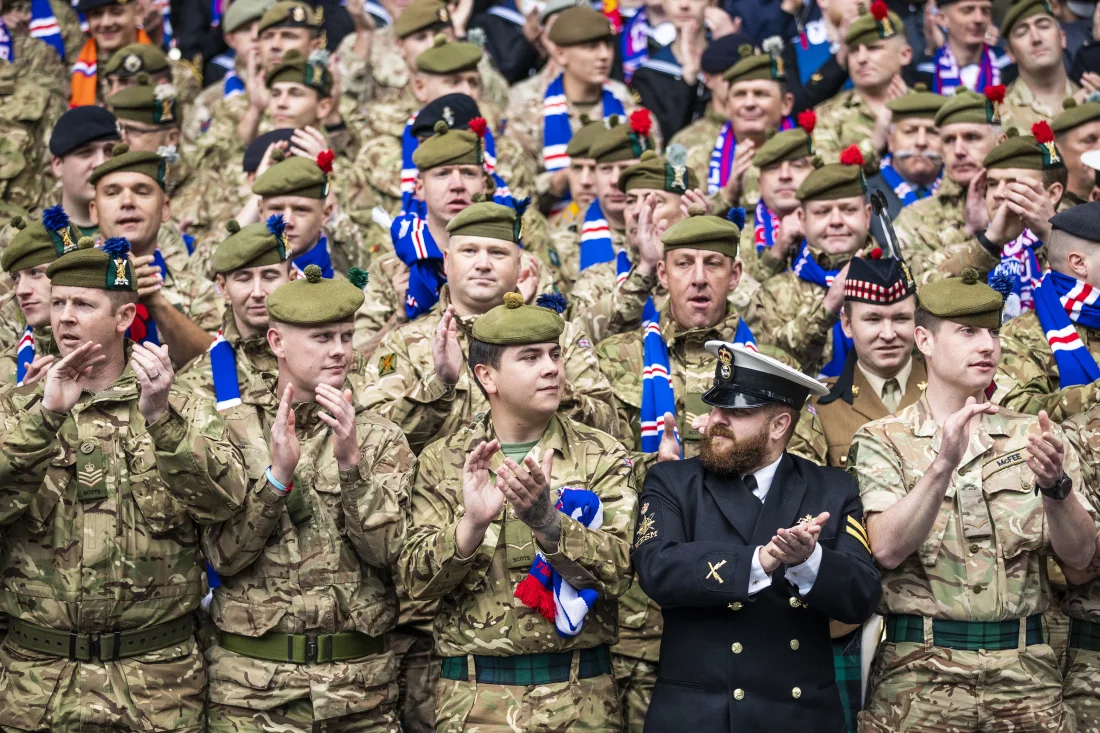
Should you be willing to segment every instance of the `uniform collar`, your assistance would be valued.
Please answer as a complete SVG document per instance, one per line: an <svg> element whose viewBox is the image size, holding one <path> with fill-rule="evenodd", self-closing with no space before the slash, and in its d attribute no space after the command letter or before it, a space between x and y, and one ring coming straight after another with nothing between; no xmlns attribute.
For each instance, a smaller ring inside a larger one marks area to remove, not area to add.
<svg viewBox="0 0 1100 733"><path fill-rule="evenodd" d="M941 434L932 415L926 394L923 394L917 402L902 413L910 420L914 437L922 437L933 438L932 448L938 453L940 442ZM976 435L997 436L1005 436L1009 434L1008 426L1005 416L998 412L993 414L983 414Z"/></svg>
<svg viewBox="0 0 1100 733"><path fill-rule="evenodd" d="M864 369L857 359L856 366L862 374L864 378L873 389L875 395L881 399L883 393L883 389L888 379L875 374L868 370ZM889 379L893 379L897 380L899 387L899 397L904 394L909 377L912 372L914 360L911 355L907 362L899 372Z"/></svg>
<svg viewBox="0 0 1100 733"><path fill-rule="evenodd" d="M667 303L660 317L660 328L662 337L668 345L679 345L686 349L695 346L701 347L709 340L724 340L724 334L735 334L740 317L736 310L729 303L727 294L726 312L722 319L714 326L706 328L683 328L675 319L672 314L671 304Z"/></svg>
<svg viewBox="0 0 1100 733"><path fill-rule="evenodd" d="M274 372L277 368L277 361L267 342L266 333L262 333L246 338L242 336L236 324L231 306L227 305L224 312L222 332L223 336L238 357L244 357L255 370L260 371L269 370Z"/></svg>

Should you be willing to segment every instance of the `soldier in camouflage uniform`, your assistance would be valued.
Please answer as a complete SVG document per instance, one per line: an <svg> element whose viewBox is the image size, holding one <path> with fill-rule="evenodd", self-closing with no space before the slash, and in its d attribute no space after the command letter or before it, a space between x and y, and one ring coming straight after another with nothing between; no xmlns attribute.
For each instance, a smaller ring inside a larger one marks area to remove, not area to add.
<svg viewBox="0 0 1100 733"><path fill-rule="evenodd" d="M1075 95L1081 88L1069 79L1062 57L1065 44L1065 35L1047 0L1014 0L1001 22L1000 35L1005 44L1005 49L1016 63L1019 76L1007 87L1002 108L1002 116L1005 127L1014 126L1022 130L1029 130L1033 124L1042 120L1049 122L1061 111L1062 99Z"/></svg>
<svg viewBox="0 0 1100 733"><path fill-rule="evenodd" d="M18 216L12 223L18 231L11 243L0 256L0 266L14 282L13 292L25 329L21 331L17 345L0 353L0 386L31 384L41 377L57 355L57 348L50 326L51 305L49 280L46 276L46 267L67 250L75 249L80 237L59 205L44 214L44 221L27 222Z"/></svg>
<svg viewBox="0 0 1100 733"><path fill-rule="evenodd" d="M607 119L614 112L605 108L612 96L627 116L637 107L628 89L621 82L609 80L615 37L607 18L589 8L567 8L553 15L548 37L557 50L555 57L540 73L513 86L508 112L509 128L528 154L539 162L538 197L540 207L545 211L568 194L567 165L544 159L548 145L567 145L582 126L582 115L593 121ZM545 137L546 114L567 114L571 133L570 137L549 142ZM560 79L564 98L548 104L547 89ZM564 110L555 108L559 102L564 106Z"/></svg>
<svg viewBox="0 0 1100 733"><path fill-rule="evenodd" d="M16 65L7 61L0 61L0 202L0 213L9 216L17 213L36 211L46 203L54 183L54 177L48 166L47 142L50 132L67 106L63 99L51 93L44 83L44 78L32 73L19 73Z"/></svg>
<svg viewBox="0 0 1100 733"><path fill-rule="evenodd" d="M934 122L939 132L943 154L944 169L941 185L932 195L903 209L893 223L901 247L918 282L934 279L940 270L951 269L945 276L957 275L963 268L949 261L960 246L965 246L975 230L985 224L986 212L984 204L985 176L982 167L985 156L997 145L1000 135L999 118L996 107L980 94L963 90L948 99L936 114Z"/></svg>
<svg viewBox="0 0 1100 733"><path fill-rule="evenodd" d="M848 49L848 68L854 89L841 93L819 106L814 138L815 146L826 162L836 162L841 152L851 145L858 145L863 156L866 173L872 176L878 169L879 163L886 150L889 114L885 103L905 92L900 70L911 62L912 54L901 19L895 13L889 12L881 19L870 13L863 14L849 26L844 41Z"/></svg>
<svg viewBox="0 0 1100 733"><path fill-rule="evenodd" d="M210 402L170 391L174 374L167 347L127 342L123 333L135 314L138 279L124 239L112 240L101 250L85 237L80 248L57 259L47 270L53 286L52 326L62 357L35 386L5 391L0 399L4 438L0 470L4 492L0 506L5 584L3 607L10 626L0 654L0 726L5 731L203 731L206 674L192 619L204 592L198 525L228 520L240 507L248 487L242 455L228 440L225 424Z"/></svg>
<svg viewBox="0 0 1100 733"><path fill-rule="evenodd" d="M1001 333L1002 358L996 379L998 393L993 397L1000 405L1029 414L1036 414L1043 409L1057 422L1087 411L1100 404L1098 384L1090 374L1090 367L1100 355L1100 330L1091 318L1092 306L1084 302L1066 307L1064 319L1048 310L1030 310L1006 323ZM1052 232L1045 247L1051 272L1042 279L1040 288L1050 288L1055 303L1070 303L1074 293L1090 289L1094 280L1100 285L1100 273L1092 272L1088 264L1100 243L1093 218L1100 213L1100 202L1080 205L1053 217L1050 222ZM1063 373L1059 366L1070 366L1070 371ZM1052 351L1052 343L1057 344L1059 351ZM1037 293L1036 298L1048 302Z"/></svg>
<svg viewBox="0 0 1100 733"><path fill-rule="evenodd" d="M803 371L831 376L839 374L845 347L838 343L838 315L843 302L844 275L848 261L869 246L870 206L865 203L865 185L858 151L853 146L844 155L851 164L829 164L816 169L805 178L797 193L801 206L799 210L805 238L801 250L795 252L793 268L768 279L753 296L744 316L746 323L761 342L775 345L798 359Z"/></svg>
<svg viewBox="0 0 1100 733"><path fill-rule="evenodd" d="M135 42L118 50L103 69L103 78L106 88L101 91L102 99L109 104L110 97L122 90L137 85L144 74L153 86L170 85L175 91L175 115L179 121L190 113L191 105L202 87L186 64L170 59L159 47Z"/></svg>
<svg viewBox="0 0 1100 733"><path fill-rule="evenodd" d="M1043 412L1038 419L991 405L984 396L1000 355L998 335L1005 297L982 282L971 267L963 275L921 287L915 340L926 361L929 385L921 399L895 416L867 424L855 434L847 466L859 480L870 547L883 572L879 613L886 615L885 643L877 651L867 695L867 709L859 715L859 731L866 733L931 728L973 732L1002 726L1019 731L1073 731L1073 721L1062 705L1062 681L1055 654L1045 639L1042 616L1051 596L1044 563L1051 552L1069 567L1086 568L1096 551L1096 512L1084 497L1078 455Z"/></svg>
<svg viewBox="0 0 1100 733"><path fill-rule="evenodd" d="M63 53L59 54L53 46L31 35L30 24L32 17L30 0L6 0L3 5L2 18L12 42L12 60L21 73L36 73L41 75L44 81L67 100L69 91L67 62L74 62L85 41L85 34L80 25L80 20L70 3L65 0L49 0L49 6L59 26L64 46Z"/></svg>
<svg viewBox="0 0 1100 733"><path fill-rule="evenodd" d="M421 456L412 494L409 538L399 564L401 576L414 599L439 599L440 607L433 627L436 651L444 660L437 696L436 731L618 731L622 728L609 647L617 638L617 599L630 584L629 544L637 510L630 461L624 449L608 435L569 418L559 410L562 358L559 340L567 324L554 311L563 307L560 294L554 309L524 305L521 295L514 294L474 322L469 359L478 387L487 393L492 412L428 447ZM583 587L588 594L585 613L569 603L570 615L554 610L554 573L559 575L563 593ZM592 521L596 510L602 514L602 524Z"/></svg>
<svg viewBox="0 0 1100 733"><path fill-rule="evenodd" d="M222 577L209 609L218 631L218 644L208 652L210 681L209 730L221 733L254 731L307 733L321 727L345 731L398 733L396 663L384 636L396 623L398 607L393 577L406 532L407 501L415 460L398 427L362 409L350 389L352 316L363 300L362 289L345 280L324 279L317 265L308 266L304 278L280 286L267 300L271 323L267 336L278 362L276 371L256 372L240 392L241 404L224 412L230 435L245 457L251 487L242 510L229 521L204 528L203 552ZM222 244L246 258L263 249L269 263L279 260L270 232L244 229ZM256 686L256 679L279 680L277 685Z"/></svg>
<svg viewBox="0 0 1100 733"><path fill-rule="evenodd" d="M1100 541L1098 541L1094 556L1085 571L1077 571L1067 567L1064 572L1070 583L1063 607L1070 620L1069 648L1064 669L1063 697L1067 708L1074 713L1078 732L1085 733L1100 730ZM1100 514L1100 493L1097 489L1100 479L1096 469L1100 464L1100 426L1097 409L1093 408L1066 421L1062 426L1071 445L1075 447L1080 455L1083 485L1094 510Z"/></svg>
<svg viewBox="0 0 1100 733"><path fill-rule="evenodd" d="M220 315L216 297L211 283L190 273L179 260L186 257L186 249L174 258L160 247L158 238L170 211L164 187L165 163L156 153L130 151L125 143L117 143L113 150L113 157L96 168L89 179L97 192L89 210L104 239L126 236L131 242L139 293L138 313L130 332L132 339L170 346L173 363L179 368L209 348L211 336L220 327Z"/></svg>
<svg viewBox="0 0 1100 733"><path fill-rule="evenodd" d="M739 34L732 34L709 42L701 55L700 66L704 82L710 93L710 100L703 115L679 131L669 140L669 144L682 144L689 152L688 165L692 167L701 180L706 180L710 159L710 151L728 119L726 115L728 104L729 84L723 75L741 59L740 46L744 38Z"/></svg>
<svg viewBox="0 0 1100 733"><path fill-rule="evenodd" d="M579 129L575 131L566 149L566 154L569 158L567 174L570 197L569 203L552 211L549 221L551 232L548 253L555 279L560 291L569 295L579 275L580 258L579 253L581 231L588 208L597 197L595 178L596 161L589 153L590 143L606 129L603 120L587 122Z"/></svg>

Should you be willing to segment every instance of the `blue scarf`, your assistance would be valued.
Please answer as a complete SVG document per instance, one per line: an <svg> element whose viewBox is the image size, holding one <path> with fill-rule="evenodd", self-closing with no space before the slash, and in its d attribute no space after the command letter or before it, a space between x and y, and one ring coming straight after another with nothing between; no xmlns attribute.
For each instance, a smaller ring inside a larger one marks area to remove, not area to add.
<svg viewBox="0 0 1100 733"><path fill-rule="evenodd" d="M293 260L292 267L300 277L304 277L304 272L307 266L315 264L321 267L323 278L332 278L334 273L326 235L322 234L318 242L309 250Z"/></svg>
<svg viewBox="0 0 1100 733"><path fill-rule="evenodd" d="M387 12L383 6L372 0L367 0L364 3L364 8L366 12L372 15L375 19L376 28L380 28L393 24L392 16ZM346 1L342 0L342 4L346 5Z"/></svg>
<svg viewBox="0 0 1100 733"><path fill-rule="evenodd" d="M220 411L225 410L242 403L238 379L234 349L224 337L224 333L221 329L209 349L214 388L217 402L216 408Z"/></svg>
<svg viewBox="0 0 1100 733"><path fill-rule="evenodd" d="M839 270L825 271L814 258L804 240L793 268L794 273L803 280L827 289L831 285ZM833 350L832 359L821 369L820 376L825 377L836 377L841 373L849 351L853 346L852 340L845 336L839 319L833 328Z"/></svg>
<svg viewBox="0 0 1100 733"><path fill-rule="evenodd" d="M736 150L736 138L732 128L732 123L728 120L722 127L714 145L708 166L707 189L709 195L713 195L726 186L728 182ZM796 125L792 117L784 116L780 123L780 132L791 129Z"/></svg>
<svg viewBox="0 0 1100 733"><path fill-rule="evenodd" d="M886 155L880 164L880 171L885 181L893 190L895 194L902 203L903 207L907 207L913 203L930 195L937 190L942 181L942 166L940 172L932 186L921 193L914 191L907 181L905 181L892 165L892 155Z"/></svg>
<svg viewBox="0 0 1100 733"><path fill-rule="evenodd" d="M65 48L60 26L55 16L48 0L31 0L31 17L29 27L30 36L44 42L53 47L60 57L64 60L65 54Z"/></svg>
<svg viewBox="0 0 1100 733"><path fill-rule="evenodd" d="M518 10L514 0L501 0L494 4L487 10L487 14L499 17L515 25L522 27L526 24L526 18Z"/></svg>
<svg viewBox="0 0 1100 733"><path fill-rule="evenodd" d="M545 169L550 173L568 168L570 162L566 150L572 138L573 133L568 111L568 102L564 90L563 78L560 73L549 85L544 95L543 110L544 135L543 156ZM604 84L601 103L604 120L615 114L625 121L625 113L622 103L611 90L610 85Z"/></svg>
<svg viewBox="0 0 1100 733"><path fill-rule="evenodd" d="M14 61L14 49L12 36L4 21L0 18L0 60L11 62Z"/></svg>
<svg viewBox="0 0 1100 733"><path fill-rule="evenodd" d="M446 281L443 271L443 254L434 240L427 223L425 216L421 216L419 211L412 211L395 218L391 226L391 235L396 254L410 270L405 306L406 315L411 320L428 311L438 302L440 290Z"/></svg>
<svg viewBox="0 0 1100 733"><path fill-rule="evenodd" d="M945 96L950 96L961 83L961 73L949 43L945 43L936 53L933 61L934 69L933 92ZM1001 84L1001 73L997 62L998 56L990 46L983 44L979 64L979 73L974 91L980 94L989 86Z"/></svg>
<svg viewBox="0 0 1100 733"><path fill-rule="evenodd" d="M184 243L187 250L189 256L193 255L195 242L195 238L193 236L186 233L181 233L181 237Z"/></svg>
<svg viewBox="0 0 1100 733"><path fill-rule="evenodd" d="M580 242L580 271L597 264L615 259L615 254L608 224L602 213L598 199L594 199L586 211L582 226Z"/></svg>
<svg viewBox="0 0 1100 733"><path fill-rule="evenodd" d="M128 330L126 338L143 343L148 342L161 346L157 327L155 322L144 305L139 303L137 307L137 314L135 321ZM158 246L154 253L154 264L159 268L161 273L162 283L166 282L169 276L169 270L163 254Z"/></svg>
<svg viewBox="0 0 1100 733"><path fill-rule="evenodd" d="M1013 284L1004 305L1004 319L1008 320L1034 308L1034 291L1040 279L1039 267L1035 252L1044 245L1026 228L1020 236L1005 245L1002 250L1000 263L989 273L987 281L992 286L995 280L1007 278Z"/></svg>
<svg viewBox="0 0 1100 733"><path fill-rule="evenodd" d="M401 174L402 214L409 212L413 206L415 187L418 174L418 170L413 160L413 155L420 142L412 133L412 126L416 118L415 113L409 119L402 135L402 169ZM507 183L495 171L496 159L495 140L491 130L486 129L484 139L484 168L494 179L495 187L492 201L507 206L512 206L512 198Z"/></svg>
<svg viewBox="0 0 1100 733"><path fill-rule="evenodd" d="M634 72L644 64L648 58L648 51L649 27L646 10L643 5L625 25L620 37L622 64L625 82L630 83Z"/></svg>
<svg viewBox="0 0 1100 733"><path fill-rule="evenodd" d="M1055 358L1059 374L1060 388L1090 384L1100 379L1100 369L1072 324L1078 323L1091 330L1100 330L1100 307L1096 303L1100 296L1100 291L1082 281L1048 269L1034 292L1035 310Z"/></svg>
<svg viewBox="0 0 1100 733"><path fill-rule="evenodd" d="M17 350L17 386L22 386L29 366L33 361L35 357L35 345L32 326L27 325L18 343Z"/></svg>

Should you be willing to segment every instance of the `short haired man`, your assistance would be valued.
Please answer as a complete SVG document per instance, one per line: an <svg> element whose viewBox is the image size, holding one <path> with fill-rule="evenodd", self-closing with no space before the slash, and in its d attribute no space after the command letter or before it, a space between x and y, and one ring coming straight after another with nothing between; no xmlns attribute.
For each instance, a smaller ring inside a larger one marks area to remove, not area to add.
<svg viewBox="0 0 1100 733"><path fill-rule="evenodd" d="M227 439L226 427L211 402L170 392L174 375L167 347L128 342L126 335L138 305L138 280L125 239L111 239L98 249L91 238L81 238L80 248L56 259L45 272L51 283L51 326L61 357L34 387L5 391L0 397L4 439L0 470L6 490L0 506L5 586L3 610L8 619L8 635L1 655L6 673L0 683L0 726L20 730L96 727L123 731L171 730L195 733L205 730L206 673L193 619L205 591L199 525L228 520L240 507L250 486L240 454ZM20 679L55 679L56 685L23 686Z"/></svg>
<svg viewBox="0 0 1100 733"><path fill-rule="evenodd" d="M1100 354L1100 319L1095 318L1091 295L1093 288L1100 285L1100 270L1095 263L1100 250L1097 231L1091 218L1100 213L1100 203L1087 203L1074 207L1054 216L1050 221L1050 231L1044 247L1049 268L1034 291L1034 309L1008 322L1002 330L1002 358L997 377L999 404L1031 415L1044 409L1057 423L1100 405L1095 383L1100 376L1096 361Z"/></svg>
<svg viewBox="0 0 1100 733"><path fill-rule="evenodd" d="M880 164L879 172L867 179L869 192L879 192L886 198L888 219L894 220L904 208L932 195L941 183L943 169L941 144L938 130L935 125L935 116L947 99L927 91L919 83L915 90L887 102L886 107L890 112L890 120L886 154ZM876 218L872 223L872 236L880 243L886 243L886 237Z"/></svg>
<svg viewBox="0 0 1100 733"><path fill-rule="evenodd" d="M158 235L171 213L164 182L166 166L164 159L154 153L129 150L125 143L118 143L113 150L113 156L93 171L90 180L95 187L95 197L88 210L104 238L125 237L129 239L138 283L139 301L136 315L130 334L132 339L168 345L174 365L179 368L206 350L219 324L217 304L212 283L187 271L185 253L165 253L159 246Z"/></svg>
<svg viewBox="0 0 1100 733"><path fill-rule="evenodd" d="M19 331L17 344L0 354L0 387L10 384L20 386L33 383L43 376L57 354L57 347L50 328L50 319L52 307L50 282L46 274L47 266L63 254L76 248L80 235L70 222L62 207L58 205L44 211L41 220L28 222L21 217L12 220L17 232L0 257L0 266L13 281L14 300L25 325Z"/></svg>
<svg viewBox="0 0 1100 733"><path fill-rule="evenodd" d="M937 14L933 16L934 24L926 23L925 27L933 30L932 36L926 38L926 56L917 67L918 73L925 78L931 91L949 97L962 86L981 95L988 87L1003 85L1002 75L1013 60L991 41L992 13L992 0L939 0L936 4ZM929 18L929 8L925 8L925 18ZM941 26L946 31L942 35L939 29Z"/></svg>
<svg viewBox="0 0 1100 733"><path fill-rule="evenodd" d="M740 49L748 41L744 35L735 33L714 40L707 45L700 58L700 73L709 98L705 111L694 120L670 137L669 144L680 144L690 151L697 149L701 155L713 143L728 120L725 112L730 84L724 79L724 73L741 59ZM697 161L689 159L689 163L702 179L710 157Z"/></svg>
<svg viewBox="0 0 1100 733"><path fill-rule="evenodd" d="M626 451L608 434L565 416L559 409L566 377L562 345L567 324L558 313L561 296L551 297L546 307L524 305L521 295L509 292L504 302L473 321L469 344L470 378L487 398L489 411L427 447L421 455L411 497L409 536L400 560L400 576L414 600L439 600L433 628L436 650L443 659L436 709L437 726L460 728L480 724L491 728L618 729L618 707L609 646L617 638L617 598L629 588L629 542L638 507ZM477 216L496 204L481 204Z"/></svg>
<svg viewBox="0 0 1100 733"><path fill-rule="evenodd" d="M870 615L880 595L880 580L867 545L856 479L843 473L788 454L787 445L807 396L825 394L826 386L781 363L732 342L709 341L706 349L717 357L713 387L702 398L712 408L698 457L660 463L647 473L631 557L642 589L664 609L659 676L646 719L646 730L738 731L796 727L807 710L813 710L812 730L844 730L844 716L835 684L829 618L858 625Z"/></svg>
<svg viewBox="0 0 1100 733"><path fill-rule="evenodd" d="M548 219L552 235L561 231L568 231L575 235L579 232L587 208L596 197L595 174L596 163L589 153L590 144L605 127L603 120L587 121L587 116L582 116L583 126L575 132L565 152L569 158L569 165L566 170L570 195L568 204L552 209ZM562 262L557 266L564 280L571 286L578 273L575 267L568 271L562 270L567 261L579 265L579 261L574 250L579 243L574 236L566 258L559 258Z"/></svg>
<svg viewBox="0 0 1100 733"><path fill-rule="evenodd" d="M907 89L900 73L913 57L901 18L888 9L884 0L876 0L868 13L863 14L848 27L844 40L848 50L848 70L854 89L840 93L817 108L818 119L814 134L815 147L828 162L835 162L843 150L852 145L859 147L869 172L875 170L886 151L889 124L886 117L887 103Z"/></svg>
<svg viewBox="0 0 1100 733"><path fill-rule="evenodd" d="M181 118L189 114L191 104L201 88L195 75L186 64L175 62L160 47L143 43L133 43L121 48L113 54L102 70L106 84L103 100L126 88L136 85L144 74L154 86L165 84L173 85L177 92L177 101Z"/></svg>
<svg viewBox="0 0 1100 733"><path fill-rule="evenodd" d="M848 262L863 250L870 247L869 235L871 212L862 171L863 162L858 149L854 145L841 155L842 163L821 166L806 177L797 193L801 205L797 212L806 239L795 253L793 268L766 280L754 295L743 317L761 342L775 345L799 359L804 370L819 372L824 376L838 376L851 343L844 334L838 316L843 303L844 276Z"/></svg>
<svg viewBox="0 0 1100 733"><path fill-rule="evenodd" d="M168 166L165 184L169 198L176 201L196 195L197 191L188 191L188 184L193 181L191 164L180 157L178 149L181 140L182 110L176 89L169 83L153 85L148 77L140 77L137 84L120 90L108 97L108 106L117 118L122 129L122 138L131 150L155 153L166 159Z"/></svg>
<svg viewBox="0 0 1100 733"><path fill-rule="evenodd" d="M895 416L869 423L856 432L847 464L859 481L871 551L882 570L882 597L877 611L886 617L886 643L879 647L859 729L869 732L906 730L926 724L931 713L939 726L977 732L994 723L1025 731L1070 728L1062 702L1062 680L1055 654L1045 640L1042 614L1051 596L1045 562L1052 553L1071 568L1084 569L1096 554L1096 510L1083 505L1078 455L1043 411L1038 419L993 406L985 397L1000 358L999 335L1005 299L969 269L961 277L942 280L920 288L915 337L927 368L928 384L921 399ZM897 706L898 695L909 695L910 705ZM947 679L942 674L947 662L953 671Z"/></svg>
<svg viewBox="0 0 1100 733"><path fill-rule="evenodd" d="M466 355L471 324L481 315L501 304L505 295L521 290L523 300L533 300L537 285L530 271L521 272L519 241L522 231L522 211L490 202L480 202L466 208L447 223L448 238L443 265L446 283L439 292L439 300L430 311L386 334L371 360L370 381L376 386L366 404L402 427L415 453L442 436L449 435L486 407L484 394L473 385ZM611 432L615 423L608 382L600 372L592 342L582 329L570 323L564 332L562 358L565 384L560 407L568 417Z"/></svg>
<svg viewBox="0 0 1100 733"><path fill-rule="evenodd" d="M967 241L984 221L970 221L976 218L970 211L983 208L985 176L982 167L985 156L1000 142L1001 132L995 99L1003 97L1004 87L988 87L984 95L961 90L949 97L935 115L934 124L939 133L943 159L943 175L939 188L929 196L904 208L894 222L895 230L910 267L919 281L928 273L935 272L939 264L948 257L947 252L950 246Z"/></svg>
<svg viewBox="0 0 1100 733"><path fill-rule="evenodd" d="M1066 189L1063 195L1063 206L1074 205L1089 201L1096 183L1096 171L1081 159L1089 151L1100 149L1100 102L1091 101L1080 104L1071 98L1063 101L1063 111L1050 123L1058 149L1063 152L1068 175Z"/></svg>
<svg viewBox="0 0 1100 733"><path fill-rule="evenodd" d="M260 730L268 726L305 733L320 724L366 730L396 730L396 669L386 638L397 622L396 559L404 543L409 485L416 462L398 427L359 406L348 380L354 361L351 343L352 319L363 299L362 287L346 280L323 278L317 265L309 265L303 278L280 286L266 299L270 320L265 336L278 367L253 374L237 405L226 413L231 439L244 455L251 488L243 507L230 520L204 528L203 552L222 579L210 604L219 636L210 654L209 728L214 731ZM256 691L252 678L280 678L279 686ZM235 236L270 238L270 233L241 231ZM263 615L248 610L265 607Z"/></svg>
<svg viewBox="0 0 1100 733"><path fill-rule="evenodd" d="M1079 87L1068 78L1063 60L1065 35L1046 0L1017 0L1008 8L1001 26L1001 35L1011 56L1015 60L1019 76L1008 87L1002 111L1004 125L1025 129L1042 120L1049 122L1061 111L1063 99L1074 96Z"/></svg>
<svg viewBox="0 0 1100 733"><path fill-rule="evenodd" d="M90 206L95 197L95 187L90 180L93 171L110 158L115 144L121 140L121 124L111 112L102 107L89 106L70 109L61 116L54 127L49 143L51 173L60 185L60 204L82 236L95 236L99 231L90 214Z"/></svg>

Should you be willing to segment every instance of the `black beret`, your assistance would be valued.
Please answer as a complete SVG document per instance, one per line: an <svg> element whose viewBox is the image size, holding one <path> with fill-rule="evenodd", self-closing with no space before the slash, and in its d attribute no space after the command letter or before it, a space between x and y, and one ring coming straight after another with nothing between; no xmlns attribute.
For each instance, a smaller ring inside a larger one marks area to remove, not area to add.
<svg viewBox="0 0 1100 733"><path fill-rule="evenodd" d="M1049 221L1053 229L1064 231L1072 235L1091 242L1100 242L1100 228L1095 224L1100 218L1100 201L1076 205L1052 217Z"/></svg>
<svg viewBox="0 0 1100 733"><path fill-rule="evenodd" d="M114 4L125 5L129 0L80 0L73 8L79 13L86 13L91 10Z"/></svg>
<svg viewBox="0 0 1100 733"><path fill-rule="evenodd" d="M268 147L272 144L282 141L289 141L295 132L295 128L283 128L270 131L259 136L249 144L245 152L242 163L244 171L248 173L256 172Z"/></svg>
<svg viewBox="0 0 1100 733"><path fill-rule="evenodd" d="M701 58L701 70L708 74L722 74L743 58L739 50L746 45L752 46L752 39L740 33L734 33L723 37L711 43L704 51Z"/></svg>
<svg viewBox="0 0 1100 733"><path fill-rule="evenodd" d="M471 97L460 93L452 93L440 97L426 105L418 114L412 126L411 133L414 137L425 137L433 135L435 124L441 120L445 122L449 129L469 129L469 124L471 120L482 116L476 102Z"/></svg>
<svg viewBox="0 0 1100 733"><path fill-rule="evenodd" d="M50 152L57 157L62 157L84 145L95 142L121 139L121 129L116 116L103 107L93 106L81 106L66 111L58 120L53 129L49 143Z"/></svg>

